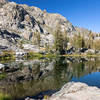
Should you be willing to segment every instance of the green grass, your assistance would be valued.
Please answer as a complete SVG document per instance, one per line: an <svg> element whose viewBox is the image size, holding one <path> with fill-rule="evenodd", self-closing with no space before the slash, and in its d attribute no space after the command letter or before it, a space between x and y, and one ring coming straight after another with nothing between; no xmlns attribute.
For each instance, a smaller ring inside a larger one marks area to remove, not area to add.
<svg viewBox="0 0 100 100"><path fill-rule="evenodd" d="M39 53L29 52L27 56L25 56L25 58L30 59L39 58L37 59L46 58L53 58L57 56L53 54L43 54Z"/></svg>
<svg viewBox="0 0 100 100"><path fill-rule="evenodd" d="M51 54L48 54L44 55L44 57L49 58L56 58L57 56L58 55ZM59 56L60 56L60 55L59 54Z"/></svg>
<svg viewBox="0 0 100 100"><path fill-rule="evenodd" d="M67 54L63 55L51 54L52 53L44 54L32 52L28 52L28 55L25 55L24 58L29 59L40 59L45 57L46 58L54 58L63 56L66 57L100 57L100 55L96 54L86 54L88 55L80 54L70 54L72 55ZM14 52L10 52L12 51L8 52L3 52L3 55L0 55L0 60L3 61L15 60L15 57Z"/></svg>
<svg viewBox="0 0 100 100"><path fill-rule="evenodd" d="M30 59L39 58L37 59L46 58L54 58L63 56L66 57L100 57L100 55L96 54L88 55L90 54L85 55L81 54L74 54L68 55L70 54L60 55L53 54L47 53L49 54L43 54L31 52L29 52L27 57L25 58Z"/></svg>
<svg viewBox="0 0 100 100"><path fill-rule="evenodd" d="M1 80L7 76L5 75L7 74L3 73L1 74L0 75L0 80Z"/></svg>
<svg viewBox="0 0 100 100"><path fill-rule="evenodd" d="M27 56L24 56L28 59L39 58L41 58L43 57L43 55L39 53L29 52Z"/></svg>
<svg viewBox="0 0 100 100"><path fill-rule="evenodd" d="M14 52L10 51L3 51L3 53L4 54L0 55L0 60L8 60L15 59L15 57Z"/></svg>
<svg viewBox="0 0 100 100"><path fill-rule="evenodd" d="M11 96L7 94L0 93L0 100L12 100Z"/></svg>
<svg viewBox="0 0 100 100"><path fill-rule="evenodd" d="M85 55L77 54L72 54L70 55L66 54L62 56L69 57L100 57L100 55L96 54L88 55L90 54Z"/></svg>

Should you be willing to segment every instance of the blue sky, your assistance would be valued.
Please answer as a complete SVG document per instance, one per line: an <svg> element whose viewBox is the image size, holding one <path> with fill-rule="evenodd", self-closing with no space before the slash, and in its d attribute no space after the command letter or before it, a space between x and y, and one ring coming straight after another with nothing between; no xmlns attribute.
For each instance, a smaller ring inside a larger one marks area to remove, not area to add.
<svg viewBox="0 0 100 100"><path fill-rule="evenodd" d="M26 4L32 6L36 6L42 9L42 10L46 9L48 11L46 12L55 13L59 13L63 15L65 17L75 26L87 28L95 32L100 32L100 0L9 0L12 1L22 4Z"/></svg>

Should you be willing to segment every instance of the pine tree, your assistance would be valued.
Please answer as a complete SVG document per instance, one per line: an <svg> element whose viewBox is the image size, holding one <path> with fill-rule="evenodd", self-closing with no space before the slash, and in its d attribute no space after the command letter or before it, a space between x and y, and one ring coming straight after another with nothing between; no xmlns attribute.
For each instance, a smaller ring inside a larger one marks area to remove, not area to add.
<svg viewBox="0 0 100 100"><path fill-rule="evenodd" d="M68 42L67 38L67 34L63 34L66 32L61 32L61 28L59 28L61 27L57 28L57 30L56 30L54 35L55 37L55 41L54 46L56 53L63 54L65 54L65 50L67 47L67 40Z"/></svg>

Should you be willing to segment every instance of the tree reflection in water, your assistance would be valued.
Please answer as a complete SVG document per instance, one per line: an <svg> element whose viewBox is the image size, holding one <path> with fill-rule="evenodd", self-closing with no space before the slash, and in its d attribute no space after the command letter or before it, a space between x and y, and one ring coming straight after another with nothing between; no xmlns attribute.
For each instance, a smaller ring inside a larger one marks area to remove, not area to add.
<svg viewBox="0 0 100 100"><path fill-rule="evenodd" d="M6 68L12 69L16 68L18 69L11 72L10 71L8 72L6 71L2 73L5 73L6 77L0 81L0 91L3 93L9 93L13 98L13 100L18 100L16 99L23 98L29 96L34 96L40 93L43 95L48 94L46 95L52 94L55 90L59 90L64 84L70 81L79 81L87 83L89 85L93 85L99 87L100 87L100 83L99 85L100 80L99 75L100 77L100 72L99 74L100 68L100 59L98 58L73 58L75 57L69 58L62 57L58 58L52 59L45 58L47 59L35 59L31 61L12 62L6 63L8 62L3 62L6 66ZM22 79L20 78L23 77ZM18 80L19 79L21 80Z"/></svg>

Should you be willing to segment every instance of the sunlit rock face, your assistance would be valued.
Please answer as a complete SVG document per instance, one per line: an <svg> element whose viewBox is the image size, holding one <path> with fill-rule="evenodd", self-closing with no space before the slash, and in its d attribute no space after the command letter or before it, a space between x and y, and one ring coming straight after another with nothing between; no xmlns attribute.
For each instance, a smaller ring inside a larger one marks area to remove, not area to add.
<svg viewBox="0 0 100 100"><path fill-rule="evenodd" d="M0 0L0 3L8 3L8 0Z"/></svg>
<svg viewBox="0 0 100 100"><path fill-rule="evenodd" d="M72 83L74 82L66 84L65 84L60 91L51 96L51 98L47 100L100 100L100 89L99 89L95 87L90 87L87 85L83 83Z"/></svg>
<svg viewBox="0 0 100 100"><path fill-rule="evenodd" d="M3 32L1 31L4 30L8 32L12 35L12 33L17 34L20 38L17 42L16 40L16 44L15 44L11 42L10 41L10 45L9 42L6 38L5 40L8 48L12 49L11 46L11 45L16 47L19 49L25 48L21 46L24 44L27 45L32 45L32 47L37 47L37 48L33 48L34 52L37 51L34 49L38 49L40 47L42 47L42 51L46 46L48 46L52 49L54 47L55 35L54 35L58 29L60 30L63 35L63 36L67 36L69 39L70 40L72 39L74 35L79 34L79 33L84 36L84 37L87 41L89 38L89 36L88 36L90 32L89 30L82 28L74 27L66 18L59 14L55 13L49 13L45 11L47 10L42 11L42 10L38 8L33 6L29 7L28 5L18 4L17 4L14 2L10 2L7 0L0 0L0 31L3 34L5 34L4 31ZM0 38L1 44L4 44L4 38L3 38L0 33ZM67 48L72 48L71 41L70 42ZM11 40L15 40L15 37L12 37ZM97 40L100 38L96 38L94 37L95 40ZM13 49L14 52L17 49ZM29 50L31 51L32 50L28 48L28 50ZM10 46L7 45L9 44ZM39 51L41 50L37 50Z"/></svg>
<svg viewBox="0 0 100 100"><path fill-rule="evenodd" d="M0 10L2 6L3 8L3 4L4 5L8 3L8 0L0 0Z"/></svg>
<svg viewBox="0 0 100 100"><path fill-rule="evenodd" d="M75 31L75 29L71 23L64 17L58 14L47 13L46 11L42 11L42 10L36 7L30 7L26 5L17 4L13 2L9 2L6 0L0 0L0 29L2 29L8 31L9 33L13 33L18 34L21 38L22 39L26 39L26 40L31 42L36 45L39 45L43 47L47 44L51 46L54 42L54 33L58 26L60 26L62 31L68 31L66 32L70 35L74 33ZM40 44L37 43L37 42L40 37Z"/></svg>

